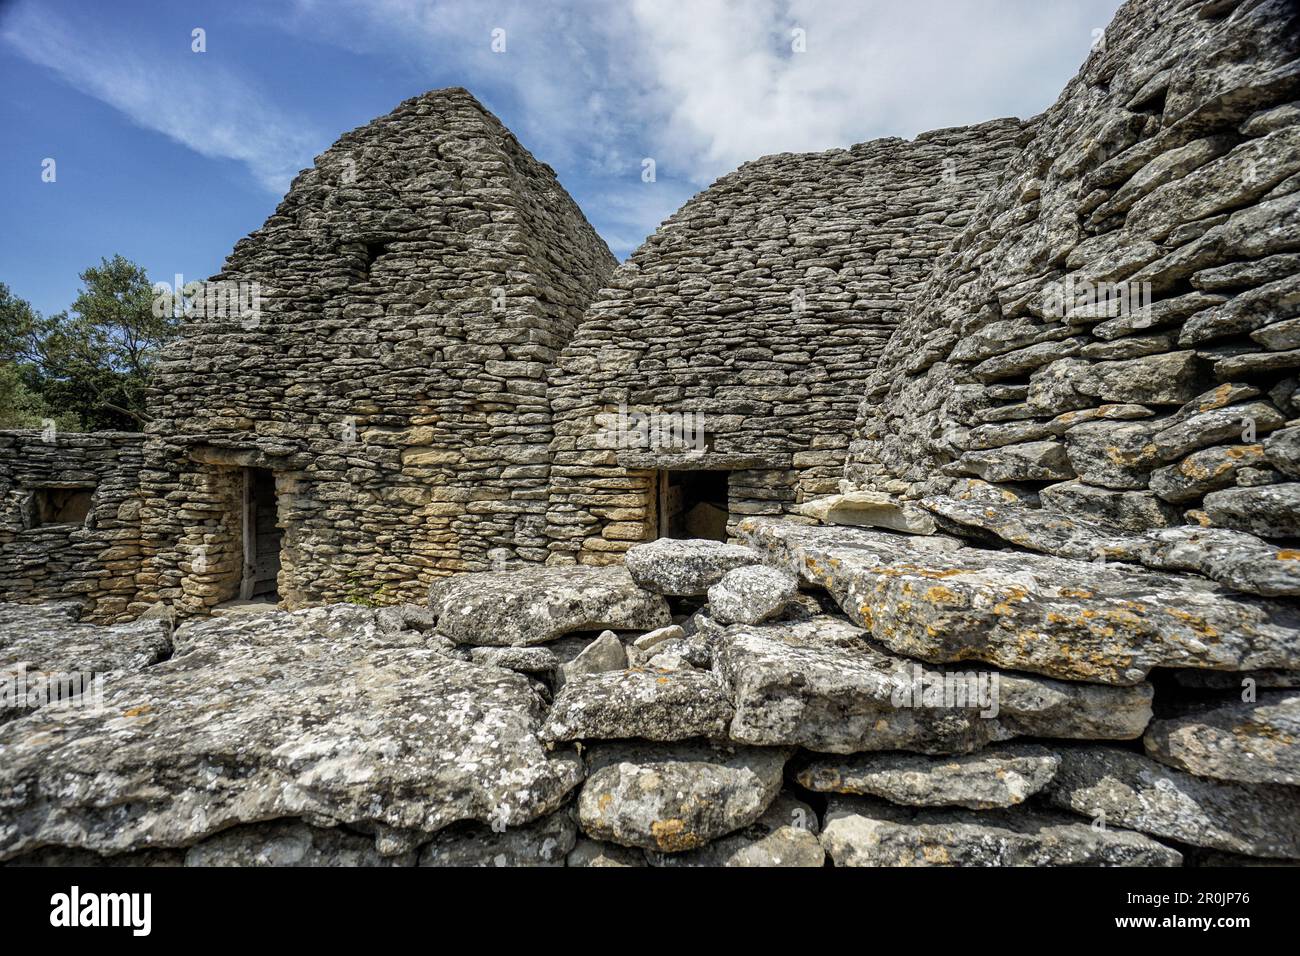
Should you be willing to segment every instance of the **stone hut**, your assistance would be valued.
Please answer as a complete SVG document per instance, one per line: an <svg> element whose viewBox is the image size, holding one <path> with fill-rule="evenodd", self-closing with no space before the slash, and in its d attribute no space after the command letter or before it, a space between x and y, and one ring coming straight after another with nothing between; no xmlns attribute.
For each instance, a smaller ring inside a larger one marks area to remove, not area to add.
<svg viewBox="0 0 1300 956"><path fill-rule="evenodd" d="M137 574L140 567L140 524L139 475L143 460L142 434L109 432L86 434L11 430L0 432L0 591L7 600L45 601L71 599L81 602L84 619L103 622L130 618L136 610Z"/></svg>
<svg viewBox="0 0 1300 956"><path fill-rule="evenodd" d="M341 139L299 177L265 226L237 244L222 273L207 284L196 316L159 366L142 485L145 536L141 591L190 613L238 597L276 596L291 606L338 600L384 603L422 600L433 578L453 572L544 558L552 413L545 375L616 262L547 165L539 162L465 90L449 89L421 95Z"/></svg>
<svg viewBox="0 0 1300 956"><path fill-rule="evenodd" d="M779 154L745 164L685 204L618 270L593 303L555 368L550 393L556 421L548 526L553 562L612 563L633 543L663 536L725 538L745 515L789 513L807 498L837 491L856 408L868 376L894 328L929 276L934 261L968 222L971 212L1019 147L1025 127L1013 118L932 132L908 141L891 137L823 153Z"/></svg>
<svg viewBox="0 0 1300 956"><path fill-rule="evenodd" d="M855 488L922 500L952 529L1070 557L1125 558L1114 538L1125 533L1152 533L1141 562L1198 571L1249 591L1290 594L1278 578L1296 555L1286 544L1300 535L1300 177L1298 10L1288 2L1182 4L1170 0L1123 7L1082 70L1035 125L1034 138L1002 174L936 268L866 380L846 475Z"/></svg>

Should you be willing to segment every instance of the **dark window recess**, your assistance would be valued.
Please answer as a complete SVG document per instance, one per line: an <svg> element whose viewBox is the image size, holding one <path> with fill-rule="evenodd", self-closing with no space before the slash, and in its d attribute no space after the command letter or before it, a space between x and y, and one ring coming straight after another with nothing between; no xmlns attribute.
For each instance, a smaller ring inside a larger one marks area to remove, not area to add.
<svg viewBox="0 0 1300 956"><path fill-rule="evenodd" d="M386 254L389 250L389 244L381 242L369 242L364 245L364 272L369 277L374 262L381 256Z"/></svg>
<svg viewBox="0 0 1300 956"><path fill-rule="evenodd" d="M73 525L83 523L90 512L94 488L35 488L33 492L33 501L31 515L32 527L67 524Z"/></svg>
<svg viewBox="0 0 1300 956"><path fill-rule="evenodd" d="M728 517L728 471L665 471L660 476L659 527L660 537L677 538L700 538L726 541Z"/></svg>

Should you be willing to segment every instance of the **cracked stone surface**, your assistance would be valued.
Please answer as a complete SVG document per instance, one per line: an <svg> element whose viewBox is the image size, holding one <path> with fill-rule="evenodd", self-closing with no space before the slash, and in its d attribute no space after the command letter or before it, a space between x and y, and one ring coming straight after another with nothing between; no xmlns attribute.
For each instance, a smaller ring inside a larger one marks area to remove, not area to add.
<svg viewBox="0 0 1300 956"><path fill-rule="evenodd" d="M186 626L178 633L174 658L111 683L102 712L50 707L0 727L0 859L49 843L115 854L149 847L188 846L233 825L287 816L340 824L372 834L384 855L408 851L448 824L464 820L518 825L554 811L583 777L578 755L564 748L548 752L537 736L543 719L543 702L523 675L458 660L439 647L422 647L426 634L384 631L372 610L342 605L255 619L217 618Z"/></svg>
<svg viewBox="0 0 1300 956"><path fill-rule="evenodd" d="M1061 765L1044 792L1051 803L1112 826L1126 827L1188 844L1253 856L1291 858L1300 857L1300 789L1288 786L1257 784L1249 786L1205 779L1174 769L1140 754L1101 746L1060 747Z"/></svg>
<svg viewBox="0 0 1300 956"><path fill-rule="evenodd" d="M899 750L936 754L965 753L1017 735L1093 739L1129 739L1139 737L1151 716L1151 686L1115 687L1058 681L1030 675L1003 673L987 668L936 668L887 653L867 640L867 632L841 619L822 617L799 623L728 627L720 636L714 668L730 688L735 714L729 729L732 740L759 745L799 745L811 750L834 753Z"/></svg>

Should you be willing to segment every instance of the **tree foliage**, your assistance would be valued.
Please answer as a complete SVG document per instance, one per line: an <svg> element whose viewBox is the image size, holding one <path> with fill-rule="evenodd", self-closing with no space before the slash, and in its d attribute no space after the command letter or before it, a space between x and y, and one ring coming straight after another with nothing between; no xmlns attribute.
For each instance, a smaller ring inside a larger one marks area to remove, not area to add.
<svg viewBox="0 0 1300 956"><path fill-rule="evenodd" d="M152 367L163 345L177 333L178 319L168 310L157 316L152 306L155 295L144 269L117 254L80 273L82 286L69 311L44 317L0 282L0 427L27 427L53 417L61 428L92 430L109 429L139 430L145 419L145 395Z"/></svg>

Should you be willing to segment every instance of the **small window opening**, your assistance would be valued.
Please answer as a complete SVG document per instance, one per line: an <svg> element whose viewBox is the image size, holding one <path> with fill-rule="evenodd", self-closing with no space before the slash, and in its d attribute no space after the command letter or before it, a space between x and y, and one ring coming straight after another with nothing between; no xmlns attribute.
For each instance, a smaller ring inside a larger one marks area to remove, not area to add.
<svg viewBox="0 0 1300 956"><path fill-rule="evenodd" d="M44 487L34 489L31 527L38 527L52 525L74 525L84 523L91 509L94 488L68 488Z"/></svg>
<svg viewBox="0 0 1300 956"><path fill-rule="evenodd" d="M659 536L671 538L700 538L723 541L727 540L728 506L728 471L709 470L705 471L666 471L660 473Z"/></svg>

